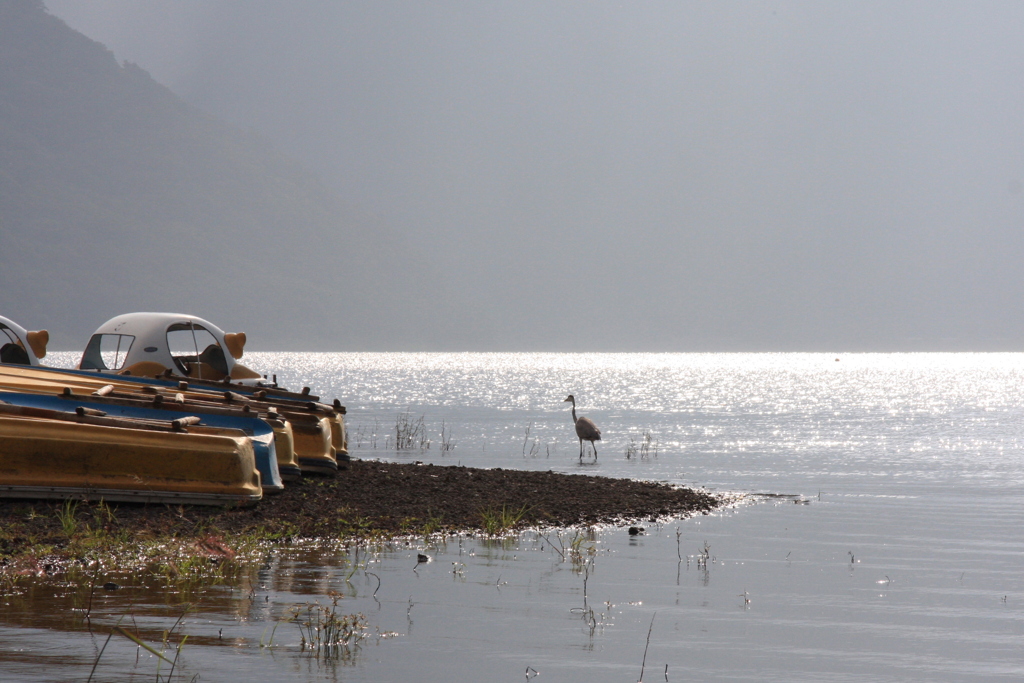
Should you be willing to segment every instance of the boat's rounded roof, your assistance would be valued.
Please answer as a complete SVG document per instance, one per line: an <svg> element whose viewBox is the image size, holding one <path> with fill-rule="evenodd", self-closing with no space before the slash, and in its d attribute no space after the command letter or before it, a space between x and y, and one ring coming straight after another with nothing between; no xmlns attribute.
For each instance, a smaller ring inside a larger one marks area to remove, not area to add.
<svg viewBox="0 0 1024 683"><path fill-rule="evenodd" d="M104 323L94 333L79 365L82 369L117 370L123 367L130 368L137 363L152 362L176 374L182 374L182 368L177 364L169 346L168 334L172 330L202 329L210 333L217 346L224 351L221 355L226 366L226 372L229 376L235 364L232 355L226 352L225 334L222 329L203 319L189 314L157 312L135 312L117 316ZM101 357L102 338L109 336L117 336L116 346L122 354L116 367L108 367ZM197 348L194 353L198 357L203 349Z"/></svg>
<svg viewBox="0 0 1024 683"><path fill-rule="evenodd" d="M119 315L109 320L98 328L94 334L119 334L130 335L140 338L147 338L154 335L164 336L168 327L174 324L186 324L193 323L201 326L217 336L219 340L223 338L224 332L218 327L199 317L180 313L150 312L135 312Z"/></svg>

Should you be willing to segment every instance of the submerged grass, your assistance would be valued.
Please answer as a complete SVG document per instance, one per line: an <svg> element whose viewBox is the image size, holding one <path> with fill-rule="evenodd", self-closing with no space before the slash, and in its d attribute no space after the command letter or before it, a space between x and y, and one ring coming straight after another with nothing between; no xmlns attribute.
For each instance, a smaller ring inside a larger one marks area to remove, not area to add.
<svg viewBox="0 0 1024 683"><path fill-rule="evenodd" d="M625 450L625 456L627 460L636 457L642 459L646 459L650 457L657 457L658 449L658 443L649 429L645 429L639 439L630 434L629 441Z"/></svg>
<svg viewBox="0 0 1024 683"><path fill-rule="evenodd" d="M353 647L367 634L367 620L363 614L344 614L339 611L338 604L342 598L341 594L330 592L331 605L325 605L315 602L293 608L288 620L297 624L301 635L301 648L311 653L318 659L345 659L350 655Z"/></svg>
<svg viewBox="0 0 1024 683"><path fill-rule="evenodd" d="M110 628L109 633L94 662L86 683L91 683L94 677L109 643L114 635L122 636L153 655L157 658L157 666L155 679L157 683L170 682L178 665L182 651L189 636L183 635L178 641L174 649L174 659L169 659L166 655L170 644L170 640L185 616L191 609L191 605L187 604L181 614L170 629L163 632L162 637L162 650L158 650L152 645L143 640L138 633L133 633L121 625L124 617L119 618L116 624ZM164 663L169 664L170 668L166 678L162 677L161 669ZM197 674L192 680L199 679Z"/></svg>
<svg viewBox="0 0 1024 683"><path fill-rule="evenodd" d="M425 426L425 416L421 416L418 420L413 418L411 412L407 411L398 415L396 419L394 447L398 450L418 449L423 450L429 449L430 445Z"/></svg>

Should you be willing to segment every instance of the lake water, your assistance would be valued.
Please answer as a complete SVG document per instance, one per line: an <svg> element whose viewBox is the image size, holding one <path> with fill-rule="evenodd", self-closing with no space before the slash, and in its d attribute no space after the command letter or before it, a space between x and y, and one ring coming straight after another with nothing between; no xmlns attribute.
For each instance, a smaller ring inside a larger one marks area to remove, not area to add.
<svg viewBox="0 0 1024 683"><path fill-rule="evenodd" d="M583 532L528 532L506 541L471 537L403 541L370 550L284 549L268 553L263 565L241 581L188 596L150 587L142 579L132 588L98 595L92 607L93 633L67 614L82 603L80 586L32 584L4 598L0 620L0 681L87 680L109 628L126 615L157 645L164 629L188 635L174 680L419 681L638 681L739 681L1019 681L1024 672L1024 354L332 354L260 353L245 362L294 389L305 385L348 406L349 447L353 457L583 473L664 481L748 495L744 502L714 515L644 523L646 534L631 537L623 527ZM301 633L287 616L314 603L328 606L339 593L338 613L364 615L368 638L323 658L301 648ZM93 680L155 680L158 660L123 637L108 644ZM603 431L596 459L589 449L581 461L565 398L568 392ZM395 451L396 422L423 424L422 448ZM56 354L58 365L74 362L70 354ZM195 607L176 625L185 601Z"/></svg>

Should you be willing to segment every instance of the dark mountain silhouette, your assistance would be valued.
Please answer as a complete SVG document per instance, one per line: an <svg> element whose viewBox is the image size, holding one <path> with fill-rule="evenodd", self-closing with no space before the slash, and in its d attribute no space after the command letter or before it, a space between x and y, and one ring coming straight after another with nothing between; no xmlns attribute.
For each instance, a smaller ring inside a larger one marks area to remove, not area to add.
<svg viewBox="0 0 1024 683"><path fill-rule="evenodd" d="M236 129L188 105L134 64L119 64L111 52L47 13L41 0L0 1L0 312L27 327L51 329L52 349L79 349L96 326L114 315L135 310L171 310L198 314L227 329L248 331L251 349L367 350L376 338L374 348L409 349L458 347L458 341L445 339L445 319L455 315L436 276L405 249L400 234L342 205L312 176L255 134Z"/></svg>

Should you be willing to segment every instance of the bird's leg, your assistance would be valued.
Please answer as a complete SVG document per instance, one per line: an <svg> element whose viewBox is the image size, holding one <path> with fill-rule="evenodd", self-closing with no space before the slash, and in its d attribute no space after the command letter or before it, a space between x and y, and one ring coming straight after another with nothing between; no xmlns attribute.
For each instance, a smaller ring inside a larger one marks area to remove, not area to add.
<svg viewBox="0 0 1024 683"><path fill-rule="evenodd" d="M580 444L580 453L579 458L581 462L583 457L583 452L582 439L579 440Z"/></svg>

